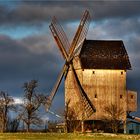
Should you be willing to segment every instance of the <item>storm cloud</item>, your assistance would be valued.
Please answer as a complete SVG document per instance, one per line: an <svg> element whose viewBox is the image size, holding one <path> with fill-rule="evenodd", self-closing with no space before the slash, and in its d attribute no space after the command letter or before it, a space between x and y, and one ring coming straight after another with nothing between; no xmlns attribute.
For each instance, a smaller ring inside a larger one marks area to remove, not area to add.
<svg viewBox="0 0 140 140"><path fill-rule="evenodd" d="M57 51L50 51L50 47L46 45L46 46L44 53L40 53L40 48L39 50L38 48L36 52L34 52L32 47L35 47L36 50L36 42L41 47L42 42L43 44L43 39L42 39L38 37L41 41L36 40L36 41L33 40L37 37L31 37L27 39L26 38L21 40L14 40L9 37L5 36L0 36L0 76L1 90L7 90L13 88L13 94L18 94L19 93L15 93L15 88L20 89L25 81L32 79L35 79L42 80L47 83L49 81L50 85L53 81L54 82L53 78L56 74L57 76L57 72L60 68L60 64L61 66L60 60L57 56ZM49 91L47 90L51 88L46 84L46 93ZM19 85L16 87L17 83ZM40 44L38 43L41 42Z"/></svg>
<svg viewBox="0 0 140 140"><path fill-rule="evenodd" d="M10 23L10 26L16 24L24 24L32 26L35 24L36 25L40 25L45 22L50 22L51 17L55 15L57 17L61 19L61 21L67 21L65 22L72 21L76 21L84 10L87 9L92 13L92 18L94 21L99 20L113 18L128 18L135 17L139 16L140 11L139 7L140 3L140 1L89 1L75 1L77 2L71 1L43 1L45 0L37 1L30 1L19 0L12 2L10 2L8 6L4 5L0 6L0 13L1 11L0 18L0 24L3 25L9 25ZM4 1L1 1L0 4L4 3Z"/></svg>
<svg viewBox="0 0 140 140"><path fill-rule="evenodd" d="M63 25L67 35L71 39L76 30L83 12L87 8L90 12L91 18L91 22L88 34L86 39L105 40L123 40L125 46L129 56L132 67L132 70L127 72L127 88L138 92L138 100L140 100L140 96L139 95L140 89L139 85L140 81L140 77L139 73L140 69L140 10L140 1L104 1L106 0L98 1L60 1L34 0L30 1L24 0L16 0L12 2L9 0L1 0L0 3L0 78L0 90L6 90L11 94L15 96L22 96L23 91L22 88L23 83L29 80L34 79L39 80L40 86L40 90L49 94L57 78L57 76L64 62L60 53L54 41L51 33L49 30L49 25L53 16L55 16L59 19L61 24ZM54 104L55 107L63 104L64 96L63 86L62 85L55 99Z"/></svg>

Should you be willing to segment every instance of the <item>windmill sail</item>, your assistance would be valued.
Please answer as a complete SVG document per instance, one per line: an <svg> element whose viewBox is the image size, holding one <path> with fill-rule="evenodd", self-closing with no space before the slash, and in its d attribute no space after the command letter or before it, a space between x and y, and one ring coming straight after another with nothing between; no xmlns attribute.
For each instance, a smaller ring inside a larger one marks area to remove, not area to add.
<svg viewBox="0 0 140 140"><path fill-rule="evenodd" d="M51 25L49 26L55 40L57 44L57 46L61 52L64 59L67 58L67 54L64 47L63 39L59 34L58 29L54 26L55 25L51 23Z"/></svg>
<svg viewBox="0 0 140 140"><path fill-rule="evenodd" d="M52 22L50 26L50 29L57 44L62 54L62 55L66 61L61 72L55 85L51 93L48 101L46 104L46 108L49 108L54 97L60 84L62 79L65 73L66 74L68 71L70 66L71 67L74 75L74 80L75 78L76 83L79 93L79 97L82 103L83 103L84 109L86 112L88 118L90 116L96 111L95 108L88 97L81 85L75 70L73 65L72 62L73 59L75 55L75 51L74 51L77 46L81 45L83 41L84 41L88 30L90 18L89 12L86 10L81 20L75 35L71 45L70 44L68 39L61 25L60 25L55 17L52 20Z"/></svg>
<svg viewBox="0 0 140 140"><path fill-rule="evenodd" d="M45 105L46 109L46 111L48 111L51 105L53 99L56 93L63 78L63 77L68 70L69 66L68 68L68 65L64 65L60 73L54 86L49 97L48 98L48 99Z"/></svg>
<svg viewBox="0 0 140 140"><path fill-rule="evenodd" d="M95 111L96 113L96 110L92 103L91 102L87 95L82 87L82 86L77 75L73 65L72 63L71 66L73 72L74 78L77 84L79 92L79 95L81 99L82 103L84 107L85 113L86 111L86 116L82 116L85 118L89 118Z"/></svg>
<svg viewBox="0 0 140 140"><path fill-rule="evenodd" d="M70 49L70 44L68 39L62 27L59 23L57 19L55 18L57 17L53 17L52 22L53 25L56 30L57 34L60 39L62 43L62 45L65 49L68 54L68 50Z"/></svg>
<svg viewBox="0 0 140 140"><path fill-rule="evenodd" d="M69 55L71 55L73 52L76 46L82 41L84 41L85 38L87 34L89 26L90 20L90 16L89 11L86 10L84 13L79 25L75 35L72 42L71 47L69 51Z"/></svg>

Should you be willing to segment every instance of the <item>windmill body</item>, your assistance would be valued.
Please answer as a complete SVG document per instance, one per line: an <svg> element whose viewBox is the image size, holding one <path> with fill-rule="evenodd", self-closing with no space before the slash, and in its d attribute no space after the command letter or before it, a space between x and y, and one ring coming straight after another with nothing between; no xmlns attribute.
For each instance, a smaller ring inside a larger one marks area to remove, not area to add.
<svg viewBox="0 0 140 140"><path fill-rule="evenodd" d="M86 120L94 121L94 123L98 122L98 123L103 121L108 115L104 110L104 107L114 104L117 105L117 109L121 108L125 111L121 115L119 119L125 121L126 121L126 112L131 111L136 111L137 107L137 95L135 91L133 91L127 90L126 82L127 70L131 69L130 61L124 46L123 42L119 40L117 41L109 40L105 41L101 40L85 40L79 51L75 56L73 60L73 63L77 74L81 84L83 88L87 94L89 98L94 105L96 109L96 112L94 113L88 118ZM70 101L70 107L74 109L78 115L78 119L81 119L82 110L80 110L80 108L81 104L80 104L74 80L72 74L71 70L69 68L69 71L65 81L65 102Z"/></svg>
<svg viewBox="0 0 140 140"><path fill-rule="evenodd" d="M126 79L126 72L131 69L131 66L128 55L125 49L123 42L119 40L117 41L110 40L106 41L100 40L86 40L86 36L88 29L90 21L90 16L88 11L86 10L83 15L81 19L80 23L71 44L69 41L61 25L60 25L55 17L53 18L50 26L49 26L58 48L60 51L65 61L65 63L63 67L51 93L46 104L46 109L47 111L50 107L53 99L55 95L63 77L65 77L65 104L69 103L69 109L72 109L76 115L75 121L76 120L84 122L90 121L87 124L92 126L94 121L95 126L101 127L98 129L102 129L103 125L101 124L105 117L110 117L105 110L104 112L104 108L110 105L117 105L117 114L119 109L123 109L123 113L118 117L118 121L126 122L126 116L127 112L136 111L137 107L137 93L134 91L127 90Z"/></svg>

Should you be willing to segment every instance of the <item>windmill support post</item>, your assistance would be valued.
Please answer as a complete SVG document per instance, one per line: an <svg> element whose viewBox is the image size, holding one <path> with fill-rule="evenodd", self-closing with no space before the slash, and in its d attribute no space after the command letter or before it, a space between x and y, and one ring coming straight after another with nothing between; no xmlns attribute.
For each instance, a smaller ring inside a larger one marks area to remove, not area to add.
<svg viewBox="0 0 140 140"><path fill-rule="evenodd" d="M84 125L84 120L81 120L81 132L84 133L85 132Z"/></svg>

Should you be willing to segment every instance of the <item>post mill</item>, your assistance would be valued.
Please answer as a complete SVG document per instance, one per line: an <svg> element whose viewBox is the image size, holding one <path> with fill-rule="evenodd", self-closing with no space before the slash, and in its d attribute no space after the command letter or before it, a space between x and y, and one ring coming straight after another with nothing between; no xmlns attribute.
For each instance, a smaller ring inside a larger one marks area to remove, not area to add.
<svg viewBox="0 0 140 140"><path fill-rule="evenodd" d="M123 112L118 118L119 121L126 122L126 116L128 112L136 111L137 107L137 93L134 91L127 90L126 81L126 72L131 69L131 66L127 52L123 43L123 41L119 40L87 40L86 37L90 21L90 13L86 10L83 15L75 35L71 44L70 44L66 35L62 27L54 16L50 25L50 28L57 45L61 52L64 59L65 59L65 63L61 71L57 81L52 91L46 104L46 109L48 110L55 95L62 79L65 75L65 103L69 102L69 108L73 109L76 115L76 120L82 120L83 124L87 125L93 126L94 122L94 129L103 129L103 121L105 117L109 117L107 113L104 109L106 106L116 105L118 110L122 108ZM84 125L82 125L82 128L85 129ZM91 126L88 128L93 129Z"/></svg>

